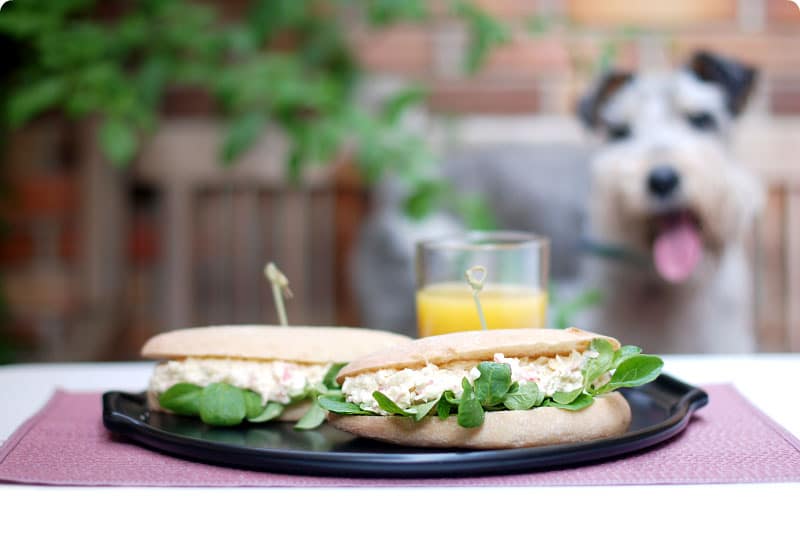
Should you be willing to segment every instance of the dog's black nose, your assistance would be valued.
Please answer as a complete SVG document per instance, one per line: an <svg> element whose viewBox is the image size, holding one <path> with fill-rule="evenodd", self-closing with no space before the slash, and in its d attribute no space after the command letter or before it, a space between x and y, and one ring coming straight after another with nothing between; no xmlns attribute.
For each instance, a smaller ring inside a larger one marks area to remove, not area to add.
<svg viewBox="0 0 800 536"><path fill-rule="evenodd" d="M676 170L670 166L659 166L652 169L648 177L648 186L650 193L658 197L667 197L672 194L679 184L680 178Z"/></svg>

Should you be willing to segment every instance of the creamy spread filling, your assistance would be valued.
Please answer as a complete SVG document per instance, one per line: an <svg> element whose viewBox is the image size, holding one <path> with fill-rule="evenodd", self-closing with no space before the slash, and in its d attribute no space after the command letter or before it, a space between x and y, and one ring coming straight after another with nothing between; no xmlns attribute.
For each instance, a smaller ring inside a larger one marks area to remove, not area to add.
<svg viewBox="0 0 800 536"><path fill-rule="evenodd" d="M157 365L150 380L149 389L159 394L178 383L189 383L203 387L212 383L226 383L242 389L249 389L262 396L262 404L271 401L287 404L295 397L305 394L307 388L322 381L329 365L317 365L278 361L264 361L233 359L203 358L185 358L187 359L167 361Z"/></svg>
<svg viewBox="0 0 800 536"><path fill-rule="evenodd" d="M404 409L439 398L445 390L451 390L459 397L463 392L462 379L466 377L472 382L480 376L476 362L455 362L440 366L429 363L420 368L385 369L345 378L342 389L347 401L357 404L364 409L383 415L389 414L379 407L373 396L373 391L379 391ZM596 353L591 351L583 352L574 351L570 354L563 356L530 358L526 357L507 357L501 353L495 353L493 362L508 364L511 370L512 380L521 384L533 381L546 396L551 396L555 393L573 391L583 386L582 368L587 358L595 357ZM609 378L601 378L595 385L606 383Z"/></svg>

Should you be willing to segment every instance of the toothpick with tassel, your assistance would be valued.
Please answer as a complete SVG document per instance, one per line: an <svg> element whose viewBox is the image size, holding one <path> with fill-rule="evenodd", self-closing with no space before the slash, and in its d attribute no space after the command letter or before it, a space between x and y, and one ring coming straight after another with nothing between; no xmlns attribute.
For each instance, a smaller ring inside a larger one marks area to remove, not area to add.
<svg viewBox="0 0 800 536"><path fill-rule="evenodd" d="M264 273L266 277L271 283L274 301L281 326L288 326L286 311L284 302L284 298L289 299L293 296L289 286L288 278L281 272L273 262L269 262L264 269Z"/></svg>
<svg viewBox="0 0 800 536"><path fill-rule="evenodd" d="M482 329L487 330L487 325L481 303L478 295L483 289L484 282L488 273L484 266L476 265L465 271L465 277L467 282L471 288L474 301Z"/></svg>

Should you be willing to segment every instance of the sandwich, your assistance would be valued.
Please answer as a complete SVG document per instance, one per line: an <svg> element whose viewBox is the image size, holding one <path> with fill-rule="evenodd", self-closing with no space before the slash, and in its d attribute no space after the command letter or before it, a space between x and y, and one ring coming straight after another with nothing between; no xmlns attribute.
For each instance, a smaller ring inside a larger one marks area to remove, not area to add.
<svg viewBox="0 0 800 536"><path fill-rule="evenodd" d="M149 409L197 417L207 424L218 426L234 426L243 422L297 421L300 429L317 427L324 419L326 413L313 402L321 394L331 395L338 392L335 376L345 363L361 355L410 340L405 336L382 331L352 328L324 327L294 327L255 325L237 325L190 328L159 334L147 341L141 351L143 357L165 360L155 367L149 383L147 396Z"/></svg>
<svg viewBox="0 0 800 536"><path fill-rule="evenodd" d="M517 329L461 332L424 338L380 350L350 363L339 371L336 378L342 392L318 396L319 405L330 412L328 419L333 426L356 435L408 446L485 449L530 447L608 438L625 433L631 421L631 409L626 400L616 389L641 385L655 379L664 365L660 357L644 354L636 346L621 346L617 339L573 328L562 329Z"/></svg>

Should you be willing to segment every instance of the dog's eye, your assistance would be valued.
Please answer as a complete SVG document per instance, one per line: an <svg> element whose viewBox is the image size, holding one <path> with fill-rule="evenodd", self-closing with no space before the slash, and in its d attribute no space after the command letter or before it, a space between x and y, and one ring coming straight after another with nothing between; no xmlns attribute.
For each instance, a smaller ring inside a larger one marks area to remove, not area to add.
<svg viewBox="0 0 800 536"><path fill-rule="evenodd" d="M716 119L709 112L697 112L695 113L689 113L686 117L688 122L695 128L699 130L708 131L715 130L717 127Z"/></svg>
<svg viewBox="0 0 800 536"><path fill-rule="evenodd" d="M607 126L607 135L610 140L617 141L623 140L629 138L631 134L631 130L628 124L611 124Z"/></svg>

